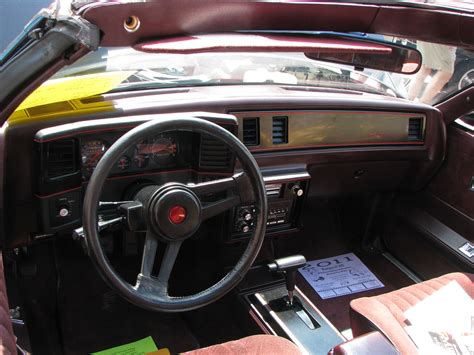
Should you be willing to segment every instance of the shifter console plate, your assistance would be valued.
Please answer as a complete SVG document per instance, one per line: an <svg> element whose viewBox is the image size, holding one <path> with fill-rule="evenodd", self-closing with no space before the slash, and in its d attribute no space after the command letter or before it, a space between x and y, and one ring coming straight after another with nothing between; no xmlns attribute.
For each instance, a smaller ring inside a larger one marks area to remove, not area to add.
<svg viewBox="0 0 474 355"><path fill-rule="evenodd" d="M315 329L320 327L320 325L305 309L301 301L296 297L294 296L293 305L289 305L288 297L285 297L270 301L268 304L271 310L279 315L281 319L288 318L293 318L295 314L304 322L309 329ZM259 298L258 293L255 297Z"/></svg>
<svg viewBox="0 0 474 355"><path fill-rule="evenodd" d="M263 327L265 332L285 337L294 342L303 352L311 354L325 354L336 345L341 343L346 340L297 287L295 290L295 301L293 307L287 306L287 291L284 285L279 285L246 295L245 297L250 304L252 315L258 319L258 324Z"/></svg>

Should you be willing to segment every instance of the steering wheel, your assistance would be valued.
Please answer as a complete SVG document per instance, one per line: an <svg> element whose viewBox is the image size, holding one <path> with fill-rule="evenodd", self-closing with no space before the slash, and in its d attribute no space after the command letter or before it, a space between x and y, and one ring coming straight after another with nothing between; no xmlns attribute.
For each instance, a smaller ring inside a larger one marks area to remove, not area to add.
<svg viewBox="0 0 474 355"><path fill-rule="evenodd" d="M252 265L260 249L264 238L267 212L267 201L264 183L256 161L248 150L234 135L223 128L207 120L176 115L170 118L158 118L139 125L122 136L107 150L97 165L90 179L85 196L83 208L83 221L88 253L100 274L111 287L123 297L137 306L156 311L177 312L195 309L215 301L223 296L238 284ZM230 177L196 184L185 184L174 182L143 187L135 195L132 201L128 201L119 207L128 228L133 231L146 230L146 234L140 271L135 285L128 283L114 270L101 247L99 239L98 212L100 195L109 173L123 154L137 141L161 133L170 131L190 131L210 135L224 142L236 155L240 162L243 171ZM255 228L246 248L236 265L219 281L212 286L196 294L180 297L170 296L168 292L168 282L182 243L191 237L199 228L201 222L240 204L253 204L256 210ZM159 240L167 243L158 276L152 275ZM227 192L225 198L206 204L202 204L201 197L215 192Z"/></svg>

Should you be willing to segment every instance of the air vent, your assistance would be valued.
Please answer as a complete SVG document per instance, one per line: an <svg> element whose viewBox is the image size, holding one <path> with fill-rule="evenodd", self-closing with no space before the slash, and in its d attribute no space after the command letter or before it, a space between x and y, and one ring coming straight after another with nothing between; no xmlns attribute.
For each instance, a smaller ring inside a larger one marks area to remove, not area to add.
<svg viewBox="0 0 474 355"><path fill-rule="evenodd" d="M212 137L208 135L202 134L200 144L200 167L206 168L217 169L222 170L231 168L232 154L229 148L223 143L219 140Z"/></svg>
<svg viewBox="0 0 474 355"><path fill-rule="evenodd" d="M249 118L243 118L243 143L247 146L252 146L259 145L259 118L257 117L253 117Z"/></svg>
<svg viewBox="0 0 474 355"><path fill-rule="evenodd" d="M61 140L50 142L47 145L46 177L50 179L59 177L71 174L77 171L75 140L71 139L69 140Z"/></svg>
<svg viewBox="0 0 474 355"><path fill-rule="evenodd" d="M286 116L275 116L277 117L273 117L272 130L272 140L273 144L283 144L288 143L288 117Z"/></svg>
<svg viewBox="0 0 474 355"><path fill-rule="evenodd" d="M409 117L408 132L408 141L418 141L422 140L423 136L423 118L421 117L411 117L410 119Z"/></svg>

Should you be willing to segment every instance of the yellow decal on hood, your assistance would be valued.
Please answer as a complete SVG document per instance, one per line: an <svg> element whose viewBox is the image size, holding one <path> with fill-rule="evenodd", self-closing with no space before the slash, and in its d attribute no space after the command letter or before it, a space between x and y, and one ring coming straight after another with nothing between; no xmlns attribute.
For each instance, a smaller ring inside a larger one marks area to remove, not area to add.
<svg viewBox="0 0 474 355"><path fill-rule="evenodd" d="M73 77L54 79L47 81L39 87L24 100L17 109L17 111L27 109L32 107L93 96L105 93L116 87L123 81L134 73L134 71L116 71L101 73L84 75Z"/></svg>

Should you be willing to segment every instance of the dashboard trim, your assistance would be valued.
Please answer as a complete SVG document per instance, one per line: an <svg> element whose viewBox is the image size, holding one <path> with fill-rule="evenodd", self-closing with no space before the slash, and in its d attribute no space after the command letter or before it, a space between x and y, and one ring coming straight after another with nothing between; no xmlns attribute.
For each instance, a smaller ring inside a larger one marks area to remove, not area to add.
<svg viewBox="0 0 474 355"><path fill-rule="evenodd" d="M359 142L355 143L335 144L308 145L304 146L279 147L261 148L256 148L248 147L249 151L253 152L266 151L264 152L273 151L284 151L295 150L310 149L321 148L330 147L328 148L335 147L352 147L375 146L391 146L395 145L414 146L412 145L419 146L423 146L426 142L375 142L377 143L371 142Z"/></svg>
<svg viewBox="0 0 474 355"><path fill-rule="evenodd" d="M67 138L78 135L89 134L101 132L127 130L131 129L143 123L154 119L180 117L184 116L206 119L218 125L228 125L235 126L238 124L235 116L228 114L224 114L201 112L185 112L187 113L167 114L150 114L130 117L124 117L119 120L112 118L80 121L73 123L68 123L43 129L37 132L33 140L38 143L46 143L50 141Z"/></svg>
<svg viewBox="0 0 474 355"><path fill-rule="evenodd" d="M63 135L50 138L36 138L35 137L34 142L41 143L47 143L52 141L64 139L77 136L78 135L85 135L98 133L109 132L120 131L124 131L132 129L136 127L136 125L130 125L128 126L123 126L110 128L106 128L90 130L75 132Z"/></svg>
<svg viewBox="0 0 474 355"><path fill-rule="evenodd" d="M238 135L241 140L250 135L259 143L250 145L247 147L251 151L277 150L275 151L327 147L346 147L366 145L424 145L427 120L426 113L416 112L401 112L384 110L325 110L250 110L228 111L236 116L239 123ZM244 124L246 119L256 120L256 128L249 132L245 131ZM275 126L275 119L283 117L287 120L286 128ZM419 119L419 125L413 128L417 134L414 139L410 136L412 128L412 118ZM275 135L286 134L286 141L280 142L274 142Z"/></svg>

